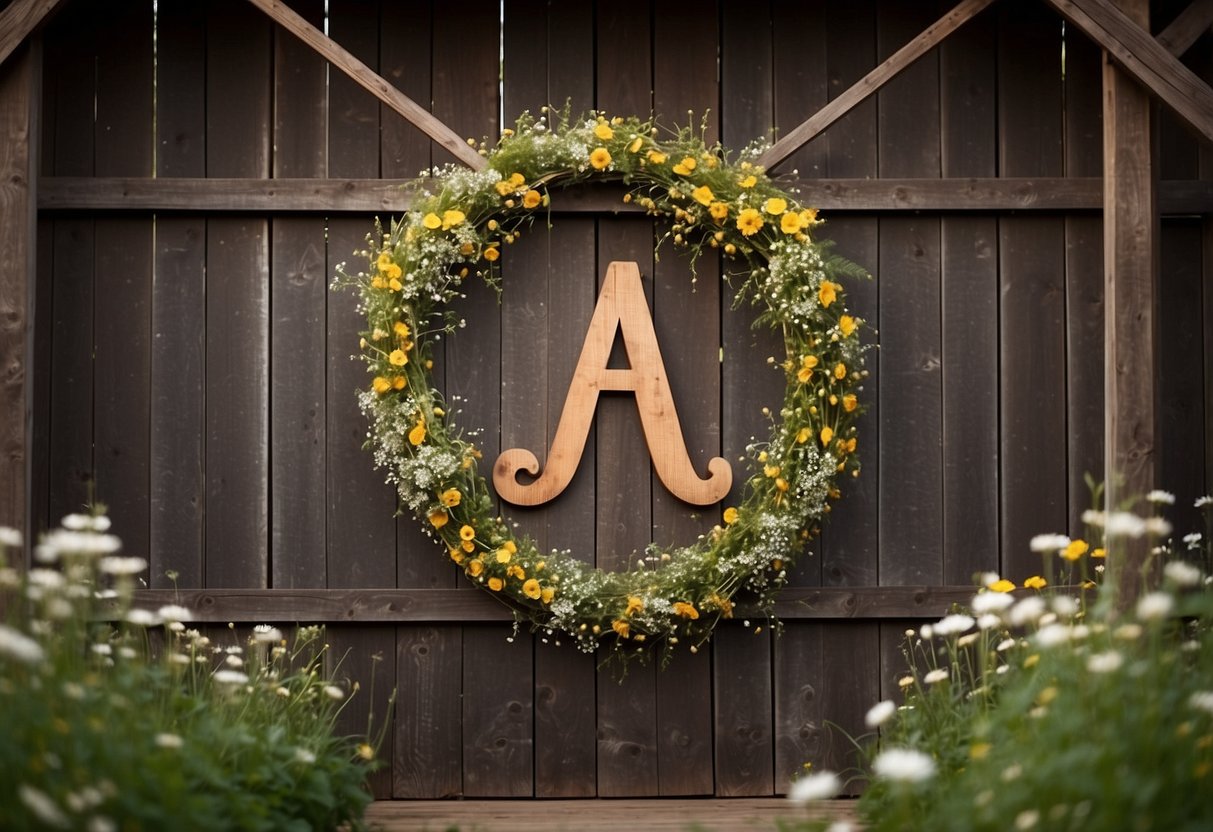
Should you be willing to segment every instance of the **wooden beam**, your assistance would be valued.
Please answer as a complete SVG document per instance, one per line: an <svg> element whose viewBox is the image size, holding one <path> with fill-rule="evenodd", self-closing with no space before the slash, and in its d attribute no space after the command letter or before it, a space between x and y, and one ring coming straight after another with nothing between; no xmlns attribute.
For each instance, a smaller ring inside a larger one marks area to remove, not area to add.
<svg viewBox="0 0 1213 832"><path fill-rule="evenodd" d="M154 610L165 604L178 604L188 608L198 622L330 622L334 623L463 622L513 621L512 609L482 590L471 588L452 589L282 589L141 590L135 593L135 606ZM932 618L944 615L953 603L968 603L976 590L967 586L829 587L787 587L777 596L776 616L786 619L877 619ZM736 617L761 615L757 609L743 602L737 606ZM103 610L103 617L113 613Z"/></svg>
<svg viewBox="0 0 1213 832"><path fill-rule="evenodd" d="M1105 473L1107 506L1116 507L1141 498L1156 485L1156 425L1157 313L1159 258L1151 101L1148 94L1105 50L1103 74L1105 334ZM1143 570L1149 554L1145 540L1130 541L1122 539L1109 541L1108 578L1122 609L1133 604L1143 588ZM1119 0L1139 32L1149 27L1149 0Z"/></svg>
<svg viewBox="0 0 1213 832"><path fill-rule="evenodd" d="M1213 0L1193 0L1156 38L1159 44L1170 53L1178 57L1186 53L1200 36L1213 27Z"/></svg>
<svg viewBox="0 0 1213 832"><path fill-rule="evenodd" d="M13 0L0 14L0 65L4 62L31 33L40 26L51 13L58 7L62 0Z"/></svg>
<svg viewBox="0 0 1213 832"><path fill-rule="evenodd" d="M28 369L32 366L31 355L35 263L36 207L33 183L37 152L36 114L41 95L37 93L41 51L31 43L12 61L0 66L0 214L4 219L0 224L0 524L21 530L29 541L28 521L32 416Z"/></svg>
<svg viewBox="0 0 1213 832"><path fill-rule="evenodd" d="M804 122L789 132L758 158L757 163L768 169L773 168L836 121L933 48L954 31L991 4L994 0L963 0L958 5Z"/></svg>
<svg viewBox="0 0 1213 832"><path fill-rule="evenodd" d="M1107 0L1046 0L1070 22L1104 49L1113 61L1156 96L1194 129L1213 142L1213 90L1171 54L1141 26Z"/></svg>
<svg viewBox="0 0 1213 832"><path fill-rule="evenodd" d="M401 92L369 67L279 0L248 0L286 30L302 40L350 78L453 154L457 159L475 170L485 169L487 162L448 126Z"/></svg>
<svg viewBox="0 0 1213 832"><path fill-rule="evenodd" d="M43 211L74 211L237 212L400 213L409 209L410 199L403 180L163 178L103 178L45 177L38 181L38 208ZM861 211L1098 211L1104 206L1101 178L1058 178L841 179L803 179L786 183L799 189L803 201L828 214ZM550 209L556 213L640 213L644 209L621 201L626 188L619 184L593 184L556 193ZM1163 214L1213 214L1213 181L1177 180L1160 182L1159 203Z"/></svg>

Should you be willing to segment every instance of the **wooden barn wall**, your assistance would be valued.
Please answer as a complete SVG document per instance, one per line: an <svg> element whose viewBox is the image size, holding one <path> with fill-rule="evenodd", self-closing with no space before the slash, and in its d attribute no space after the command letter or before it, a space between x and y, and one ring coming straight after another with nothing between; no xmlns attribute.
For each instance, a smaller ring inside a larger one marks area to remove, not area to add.
<svg viewBox="0 0 1213 832"><path fill-rule="evenodd" d="M149 555L152 588L457 588L457 573L407 518L394 518L394 496L361 448L366 426L355 408L357 319L350 296L328 291L333 270L363 244L371 216L197 212L43 214L39 227L35 522L44 525L94 499L106 503L130 553ZM865 467L795 571L794 586L966 585L983 569L1021 580L1038 570L1026 543L1033 533L1075 530L1088 500L1083 474L1102 469L1102 238L1098 213L886 212L835 214L824 233L877 280L848 287L853 306L875 329L860 437ZM499 624L329 624L341 672L362 683L345 723L352 730L385 713L393 685L399 698L374 788L381 797L779 794L804 763L844 768L867 706L895 694L903 619L788 620L781 636L738 620L722 627L709 650L679 655L666 671L637 667L620 683L592 657ZM292 0L291 6L464 136L492 136L518 112L551 102L624 114L658 112L666 125L707 114L707 136L731 147L799 123L936 19L951 3L875 0L677 4L663 0L597 4L506 0L502 33L497 0L421 3L327 0ZM450 157L243 0L163 0L101 3L70 2L44 35L42 157L45 176L407 178ZM461 423L481 427L486 460L508 446L547 449L607 261L639 260L688 443L701 469L711 455L737 456L781 394L781 375L765 366L779 346L735 313L713 263L703 264L693 293L685 264L667 251L657 260L648 219L577 214L535 229L503 257L504 299L473 292L463 310L468 326L440 352L434 378L449 396L463 396ZM1002 2L988 10L782 165L802 178L1090 177L1100 172L1100 52L1082 37L1064 35L1060 20L1038 3ZM632 399L604 397L577 479L556 504L509 513L536 539L615 569L646 543L689 541L718 516L677 502L651 474ZM1175 217L1162 225L1161 485L1178 493L1177 527L1192 525L1191 499L1210 489L1212 243L1207 217ZM1209 151L1165 117L1159 132L1164 179L1208 177ZM1204 70L1209 42L1188 57Z"/></svg>

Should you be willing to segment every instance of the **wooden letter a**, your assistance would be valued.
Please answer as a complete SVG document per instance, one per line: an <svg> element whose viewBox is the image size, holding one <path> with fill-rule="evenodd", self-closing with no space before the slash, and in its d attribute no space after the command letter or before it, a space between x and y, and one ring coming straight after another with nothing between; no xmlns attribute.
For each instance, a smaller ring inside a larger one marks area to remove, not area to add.
<svg viewBox="0 0 1213 832"><path fill-rule="evenodd" d="M608 269L571 384L544 471L529 485L516 481L520 469L533 476L539 473L538 459L531 451L521 448L508 449L499 456L493 469L493 481L500 498L517 505L535 506L555 498L567 487L579 464L601 391L631 391L635 396L648 448L660 480L672 494L693 505L710 505L724 498L732 484L732 470L726 459L713 457L708 464L709 477L701 481L689 458L641 282L639 268L635 262L611 262ZM607 369L616 331L621 331L630 369Z"/></svg>

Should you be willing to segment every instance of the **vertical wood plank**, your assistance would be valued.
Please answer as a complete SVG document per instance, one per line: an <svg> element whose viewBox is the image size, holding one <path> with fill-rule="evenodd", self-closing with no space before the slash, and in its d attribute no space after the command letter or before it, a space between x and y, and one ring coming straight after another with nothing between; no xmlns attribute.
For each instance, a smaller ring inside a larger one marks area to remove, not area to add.
<svg viewBox="0 0 1213 832"><path fill-rule="evenodd" d="M461 628L453 625L429 626L408 625L397 629L397 687L401 692L414 691L413 695L399 697L396 710L393 769L393 796L397 798L435 798L459 796L462 792L461 683L462 642Z"/></svg>
<svg viewBox="0 0 1213 832"><path fill-rule="evenodd" d="M430 3L385 3L380 6L380 73L414 101L427 105L433 100L431 59L432 53L431 31L432 27ZM429 137L384 105L380 105L381 141L380 155L382 176L392 178L413 177L430 166L431 150Z"/></svg>
<svg viewBox="0 0 1213 832"><path fill-rule="evenodd" d="M747 78L753 91L773 88L773 121L777 134L786 134L826 105L831 95L843 91L829 70L829 58L836 57L830 46L827 19L830 9L826 4L776 3L760 5L755 19L751 22L747 5L725 3L723 10L726 23L733 23L724 27L724 63L722 67L726 92L723 104L726 136L733 128L733 117L729 115L729 104L736 94L729 91L729 79L737 69L729 65L740 63L766 77ZM780 167L786 170L798 170L803 178L826 177L829 145L833 131L827 131L794 152ZM756 66L755 56L763 55L762 47L744 42L765 35L772 63L766 67ZM767 133L767 125L761 131L737 136L738 141L727 143L731 147L739 147ZM745 39L738 49L739 56L730 62L731 41Z"/></svg>
<svg viewBox="0 0 1213 832"><path fill-rule="evenodd" d="M464 795L468 797L530 797L533 793L533 729L532 640L528 637L507 639L509 627L468 626L464 628L463 698L463 763Z"/></svg>
<svg viewBox="0 0 1213 832"><path fill-rule="evenodd" d="M382 730L383 741L378 751L378 759L384 766L368 776L366 784L376 799L392 798L393 761L395 756L395 731L391 721L396 718L391 702L397 684L396 671L396 627L388 625L350 627L329 625L326 633L330 646L330 658L333 677L341 679L352 696L338 716L334 731L338 735L379 737Z"/></svg>
<svg viewBox="0 0 1213 832"><path fill-rule="evenodd" d="M32 414L30 492L29 500L30 536L36 535L50 527L50 489L49 466L51 437L50 430L51 358L53 338L49 323L52 318L54 220L40 217L37 221L37 237L35 294L32 317L34 324L31 370Z"/></svg>
<svg viewBox="0 0 1213 832"><path fill-rule="evenodd" d="M483 138L495 139L498 134L498 88L500 73L499 51L500 45L499 0L469 0L456 6L438 3L433 10L432 47L432 97L434 114L462 137L479 141ZM432 148L432 158L435 166L455 161L452 155L435 144Z"/></svg>
<svg viewBox="0 0 1213 832"><path fill-rule="evenodd" d="M837 772L844 772L861 767L860 752L849 738L862 736L867 730L863 720L867 710L880 699L880 626L878 622L831 622L823 626L822 641L823 687L821 711L831 724L821 763L822 768ZM847 793L854 794L862 788L862 784L854 781L848 784Z"/></svg>
<svg viewBox="0 0 1213 832"><path fill-rule="evenodd" d="M716 793L720 796L753 796L774 794L773 700L771 687L770 634L766 629L756 635L756 622L731 622L718 627L713 640L714 659L713 690L716 701L714 749L716 760ZM761 661L748 661L747 656L761 656Z"/></svg>
<svg viewBox="0 0 1213 832"><path fill-rule="evenodd" d="M1064 299L1064 223L1059 217L1001 217L999 255L1001 290L1000 321L1000 449L1002 574L1018 582L1040 570L1039 557L1028 550L1028 542L1035 533L1065 530L1067 493L1066 457ZM1055 176L1063 173L1060 19L1040 6L1002 4L999 8L999 174L1005 176Z"/></svg>
<svg viewBox="0 0 1213 832"><path fill-rule="evenodd" d="M380 103L343 72L330 71L328 75L328 103L322 116L327 122L327 173L329 177L374 178L380 174L380 144L388 141L387 125L381 135ZM328 5L328 32L335 41L373 70L380 71L380 34L387 31L381 27L379 3L366 0L331 0ZM428 162L428 145L422 162L414 158L407 173L398 173L398 177L413 176ZM420 99L405 91L423 106L429 100L427 79L426 94ZM416 21L417 28L428 33L428 19ZM404 79L398 75L389 79L398 88ZM425 73L428 80L428 54ZM386 4L393 8L402 4ZM413 12L415 4L407 4Z"/></svg>
<svg viewBox="0 0 1213 832"><path fill-rule="evenodd" d="M157 56L156 71L158 88L172 93L160 95L156 102L156 176L205 176L206 169L206 6L191 0L159 0L157 15Z"/></svg>
<svg viewBox="0 0 1213 832"><path fill-rule="evenodd" d="M802 773L806 764L820 771L830 739L829 731L822 708L824 690L827 683L823 668L823 631L826 625L802 621L785 622L783 632L773 639L775 732L774 785L776 793L786 793L791 781Z"/></svg>

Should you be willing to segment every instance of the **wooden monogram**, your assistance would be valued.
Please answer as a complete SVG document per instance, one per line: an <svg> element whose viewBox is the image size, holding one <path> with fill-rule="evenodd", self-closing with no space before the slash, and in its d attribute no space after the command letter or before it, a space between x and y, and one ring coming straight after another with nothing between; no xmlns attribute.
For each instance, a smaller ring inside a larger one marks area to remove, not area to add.
<svg viewBox="0 0 1213 832"><path fill-rule="evenodd" d="M524 506L539 505L555 498L567 487L578 467L601 391L629 391L634 393L649 452L660 480L670 492L689 504L708 505L721 501L732 485L732 469L726 460L716 456L709 461L707 479L699 479L689 458L642 285L637 262L611 262L588 330L543 473L539 475L539 461L531 451L520 447L506 450L498 457L492 474L497 493L507 502ZM621 332L630 368L608 369L609 356L617 331ZM519 483L516 476L520 470L538 478L529 483Z"/></svg>

